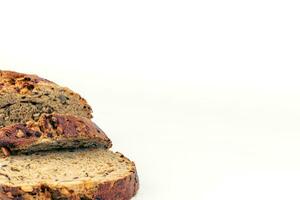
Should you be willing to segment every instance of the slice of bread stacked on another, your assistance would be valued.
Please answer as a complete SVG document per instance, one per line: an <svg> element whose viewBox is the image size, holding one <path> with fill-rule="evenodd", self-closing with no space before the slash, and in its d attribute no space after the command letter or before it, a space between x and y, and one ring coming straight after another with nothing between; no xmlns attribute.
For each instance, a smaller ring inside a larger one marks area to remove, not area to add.
<svg viewBox="0 0 300 200"><path fill-rule="evenodd" d="M112 145L110 140L100 128L89 119L72 115L54 114L42 114L42 115L37 122L33 121L27 122L27 124L22 124L18 123L7 126L0 129L0 147L6 148L13 153L17 153L19 152L24 153L55 149L69 148L90 147L95 147L110 148Z"/></svg>
<svg viewBox="0 0 300 200"><path fill-rule="evenodd" d="M42 113L46 113L50 114L54 112L62 114L70 114L88 118L92 118L92 110L85 100L78 94L65 87L62 87L52 82L34 75L30 75L9 71L0 71L0 127L9 125L15 123L25 123L32 120L37 121Z"/></svg>
<svg viewBox="0 0 300 200"><path fill-rule="evenodd" d="M0 128L0 146L3 152L2 158L0 158L0 200L103 200L129 200L135 195L139 187L138 177L134 163L119 153L108 150L112 145L111 141L103 131L94 123L90 120L92 110L85 100L71 90L37 76L8 71L0 71Z"/></svg>

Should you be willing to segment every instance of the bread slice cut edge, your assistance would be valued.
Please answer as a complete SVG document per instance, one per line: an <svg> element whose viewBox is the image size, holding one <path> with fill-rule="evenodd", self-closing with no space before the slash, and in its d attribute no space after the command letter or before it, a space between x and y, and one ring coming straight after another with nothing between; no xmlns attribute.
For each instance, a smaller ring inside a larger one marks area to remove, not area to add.
<svg viewBox="0 0 300 200"><path fill-rule="evenodd" d="M61 199L84 200L94 199L109 200L129 200L135 195L139 187L139 182L135 164L121 154L106 150L97 148L98 149L82 149L74 151L41 152L30 155L19 155L0 159L0 200L15 199L32 200L36 199L41 200ZM26 167L28 164L37 165L27 169ZM62 170L53 174L54 169ZM29 176L34 176L34 179L31 180ZM31 171L37 170L34 175ZM66 173L66 177L63 177L64 173ZM23 175L23 179L19 175ZM75 162L81 162L80 164Z"/></svg>

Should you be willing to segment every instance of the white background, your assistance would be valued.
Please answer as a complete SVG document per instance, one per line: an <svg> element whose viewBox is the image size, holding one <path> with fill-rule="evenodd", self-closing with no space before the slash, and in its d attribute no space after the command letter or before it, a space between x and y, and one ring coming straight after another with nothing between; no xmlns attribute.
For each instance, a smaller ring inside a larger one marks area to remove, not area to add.
<svg viewBox="0 0 300 200"><path fill-rule="evenodd" d="M94 108L94 120L110 136L114 143L114 149L123 153L136 162L142 187L135 199L140 200L184 199L223 200L233 200L300 199L300 65L300 8L299 1L282 0L222 1L175 1L154 0L148 1L10 1L0 2L0 68L36 74L67 86L83 95Z"/></svg>

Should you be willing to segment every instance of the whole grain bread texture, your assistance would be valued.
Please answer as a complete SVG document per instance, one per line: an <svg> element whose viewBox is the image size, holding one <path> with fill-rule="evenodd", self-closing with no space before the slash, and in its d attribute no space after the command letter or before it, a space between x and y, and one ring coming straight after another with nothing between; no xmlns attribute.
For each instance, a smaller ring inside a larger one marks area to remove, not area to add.
<svg viewBox="0 0 300 200"><path fill-rule="evenodd" d="M88 147L93 147L110 148L112 145L111 141L99 127L89 119L77 116L53 113L54 114L42 114L37 122L33 121L30 121L24 124L19 123L0 128L0 146L6 156L10 154L21 153L26 153L56 149L58 149Z"/></svg>
<svg viewBox="0 0 300 200"><path fill-rule="evenodd" d="M80 95L65 87L60 86L48 80L39 77L35 75L26 74L10 71L0 71L0 127L1 127L16 123L25 123L31 120L37 121L41 115L41 114L46 113L50 114L54 112L64 114L70 114L88 118L92 118L92 110L86 101Z"/></svg>
<svg viewBox="0 0 300 200"><path fill-rule="evenodd" d="M30 155L21 155L8 157L0 159L0 199L3 200L90 200L129 200L135 195L139 187L138 175L137 174L135 164L121 154L99 148L97 149L86 149L76 150L73 152L69 151L53 152L41 152Z"/></svg>

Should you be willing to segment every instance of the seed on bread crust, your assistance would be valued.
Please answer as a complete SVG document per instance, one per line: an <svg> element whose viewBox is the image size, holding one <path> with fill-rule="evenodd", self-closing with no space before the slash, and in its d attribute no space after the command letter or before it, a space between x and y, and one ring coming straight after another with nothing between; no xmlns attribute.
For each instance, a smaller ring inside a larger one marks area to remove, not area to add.
<svg viewBox="0 0 300 200"><path fill-rule="evenodd" d="M16 134L16 137L21 138L25 136L24 132L23 131L19 129Z"/></svg>
<svg viewBox="0 0 300 200"><path fill-rule="evenodd" d="M38 131L36 131L34 135L37 137L41 137L42 133Z"/></svg>
<svg viewBox="0 0 300 200"><path fill-rule="evenodd" d="M6 147L1 147L2 153L3 151L4 156L10 156L10 150Z"/></svg>
<svg viewBox="0 0 300 200"><path fill-rule="evenodd" d="M25 192L32 192L33 191L33 187L29 185L23 185L25 186L21 186L21 189Z"/></svg>

